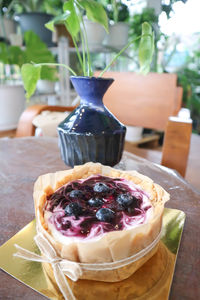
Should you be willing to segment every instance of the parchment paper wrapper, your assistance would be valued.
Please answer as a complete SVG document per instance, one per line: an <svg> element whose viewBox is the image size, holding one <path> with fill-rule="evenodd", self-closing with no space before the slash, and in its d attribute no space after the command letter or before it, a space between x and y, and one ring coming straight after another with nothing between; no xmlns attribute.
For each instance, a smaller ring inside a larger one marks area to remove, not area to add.
<svg viewBox="0 0 200 300"><path fill-rule="evenodd" d="M58 256L62 258L73 262L94 264L118 262L134 255L141 251L153 243L159 235L162 227L162 218L164 207L164 203L169 200L169 194L163 188L156 184L149 178L134 171L124 171L118 170L96 163L88 163L81 166L77 166L73 169L40 176L36 182L34 188L34 198L37 228L37 232L42 234L48 240L55 250ZM50 231L44 219L44 206L47 196L55 192L61 186L73 180L86 178L95 174L99 174L111 177L120 177L133 182L149 194L150 200L154 208L152 217L147 224L144 224L132 229L110 232L105 234L99 238L96 238L86 241L74 238L69 239L68 243L64 244L57 240L55 238ZM93 280L113 282L122 280L130 276L156 252L157 244L155 244L153 248L136 261L125 266L115 268L99 270L84 270L80 278Z"/></svg>
<svg viewBox="0 0 200 300"><path fill-rule="evenodd" d="M168 290L173 272L173 266L175 258L175 255L169 251L161 241L158 246L158 250L155 255L136 272L124 281L110 283L99 281L94 281L91 287L91 281L85 280L79 280L75 282L70 280L68 280L71 289L77 300L86 300L102 299L111 300L116 299L121 300L138 298L142 300L151 299L151 300L162 299L167 299L166 294L167 296L166 290ZM52 269L49 264L43 264L43 268L46 279L51 287L51 291L56 299L63 299L57 287Z"/></svg>
<svg viewBox="0 0 200 300"><path fill-rule="evenodd" d="M115 262L101 263L96 264L92 263L83 263L73 262L62 258L58 256L55 250L48 240L44 236L42 233L38 233L34 238L35 241L42 254L42 256L23 248L16 244L15 245L18 251L13 255L27 260L41 262L45 270L49 277L55 281L61 293L66 300L74 300L76 299L73 293L66 276L70 278L72 281L76 281L81 278L87 278L87 274L93 275L93 279L98 276L99 273L106 274L112 278L115 272L120 273L126 273L130 275L130 270L133 266L132 274L136 268L137 268L149 259L156 251L158 247L158 243L160 238L160 233L157 237L153 242L144 249L130 257Z"/></svg>

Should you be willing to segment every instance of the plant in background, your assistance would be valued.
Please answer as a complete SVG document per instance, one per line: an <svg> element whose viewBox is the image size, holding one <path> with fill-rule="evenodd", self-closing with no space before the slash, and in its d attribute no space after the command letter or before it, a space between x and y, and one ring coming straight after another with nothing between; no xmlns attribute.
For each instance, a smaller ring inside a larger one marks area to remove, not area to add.
<svg viewBox="0 0 200 300"><path fill-rule="evenodd" d="M10 2L13 2L13 0L1 0L0 3L0 15L2 15L6 14L8 6L12 3ZM13 10L12 13L13 15Z"/></svg>
<svg viewBox="0 0 200 300"><path fill-rule="evenodd" d="M144 8L141 13L134 14L130 20L129 19L130 31L130 37L133 38L138 36L141 35L142 31L142 24L145 22L147 22L153 27L157 26L158 22L158 17L155 13L155 12L154 8ZM139 41L138 41L134 44L137 48L139 45Z"/></svg>
<svg viewBox="0 0 200 300"><path fill-rule="evenodd" d="M148 22L152 27L154 32L155 38L155 48L153 61L152 70L156 72L157 70L157 62L158 50L157 43L161 36L161 34L159 30L158 21L158 17L155 13L155 12L154 8L148 8L148 7L143 9L141 13L134 14L130 19L129 17L129 38L131 39L135 38L140 35L141 35L142 31L142 25L144 22ZM134 52L138 50L139 44L139 40L137 40L133 45L133 50Z"/></svg>
<svg viewBox="0 0 200 300"><path fill-rule="evenodd" d="M186 107L190 109L192 120L193 118L193 126L194 132L200 134L200 79L199 81L200 75L200 51L196 49L193 53L193 54L189 56L184 66L177 72L179 84L183 87L183 101Z"/></svg>
<svg viewBox="0 0 200 300"><path fill-rule="evenodd" d="M173 12L173 4L179 1L183 2L184 3L185 3L189 0L170 0L166 1L161 1L163 2L162 5L162 12L163 10L166 14L169 19L171 15L171 12Z"/></svg>
<svg viewBox="0 0 200 300"><path fill-rule="evenodd" d="M1 74L1 82L7 82L11 80L13 81L16 77L15 75L19 73L19 68L21 68L23 64L30 63L33 61L37 63L43 62L48 63L55 63L56 61L55 57L47 47L33 31L27 31L24 36L25 48L23 49L17 46L11 46L2 41L0 44L0 52ZM41 69L41 79L52 81L57 81L57 71L55 67L43 66ZM16 78L19 79L19 77Z"/></svg>
<svg viewBox="0 0 200 300"><path fill-rule="evenodd" d="M56 58L48 48L46 44L43 42L41 40L34 32L30 31L29 31L24 34L25 46L24 55L26 63L30 62L41 63L41 62L48 63L56 63ZM52 81L56 81L57 79L57 71L55 67L47 66L43 66L41 69L41 79L46 80Z"/></svg>
<svg viewBox="0 0 200 300"><path fill-rule="evenodd" d="M65 1L59 0L42 0L44 1L38 0L3 0L0 8L4 8L4 13L7 15L11 15L23 13L38 12L42 12L51 14L55 15L62 11L62 6L64 2Z"/></svg>
<svg viewBox="0 0 200 300"><path fill-rule="evenodd" d="M63 13L46 24L46 27L51 30L54 30L54 25L58 22L63 23L72 36L79 62L81 66L83 76L92 76L93 73L87 39L87 32L86 34L83 18L83 14L86 13L88 19L92 21L101 24L108 32L108 21L106 13L102 5L96 1L90 0L69 0L63 4ZM151 27L148 23L144 23L142 27L142 33L129 42L111 61L100 74L101 77L109 68L116 59L133 43L140 40L139 55L139 60L141 67L141 72L146 73L149 71L149 67L151 62L154 48L154 38ZM37 82L41 76L41 68L44 66L62 66L70 71L73 75L77 75L69 66L61 64L37 63L34 60L34 64L24 64L21 69L25 90L27 91L26 96L28 98L34 93ZM78 45L79 40L81 41L82 51L79 50Z"/></svg>
<svg viewBox="0 0 200 300"><path fill-rule="evenodd" d="M109 20L114 21L114 23L121 22L123 22L128 21L129 15L129 10L127 5L118 0L110 0L106 1L101 1L103 2L107 12ZM104 3L105 2L107 3Z"/></svg>

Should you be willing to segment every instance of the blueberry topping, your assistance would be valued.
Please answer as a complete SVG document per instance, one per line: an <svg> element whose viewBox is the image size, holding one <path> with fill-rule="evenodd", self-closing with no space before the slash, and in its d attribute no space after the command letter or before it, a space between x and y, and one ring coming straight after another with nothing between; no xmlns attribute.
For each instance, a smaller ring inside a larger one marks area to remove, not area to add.
<svg viewBox="0 0 200 300"><path fill-rule="evenodd" d="M73 189L71 184L68 184L64 189L64 194L65 194L72 191Z"/></svg>
<svg viewBox="0 0 200 300"><path fill-rule="evenodd" d="M105 193L110 191L110 189L105 183L99 182L95 184L93 188L94 191L98 193Z"/></svg>
<svg viewBox="0 0 200 300"><path fill-rule="evenodd" d="M135 201L136 200L138 200L135 197L128 193L126 193L118 195L116 200L119 204L125 208L126 208L132 205Z"/></svg>
<svg viewBox="0 0 200 300"><path fill-rule="evenodd" d="M69 204L65 207L65 211L66 215L70 216L74 215L76 217L80 216L83 212L82 206L78 203L77 202L73 202Z"/></svg>
<svg viewBox="0 0 200 300"><path fill-rule="evenodd" d="M72 190L69 195L71 198L77 198L78 199L83 198L84 195L82 191L80 190Z"/></svg>
<svg viewBox="0 0 200 300"><path fill-rule="evenodd" d="M98 210L96 214L96 218L100 221L105 222L112 222L115 216L114 210L113 212L111 209L107 208L102 208Z"/></svg>
<svg viewBox="0 0 200 300"><path fill-rule="evenodd" d="M54 208L60 204L64 199L65 201L65 197L62 196L58 194L57 196L56 194L54 195L49 199L51 200L51 204L50 211L52 211L53 213Z"/></svg>
<svg viewBox="0 0 200 300"><path fill-rule="evenodd" d="M45 205L45 210L52 212L52 219L58 231L67 236L74 236L85 237L90 233L93 226L98 228L99 223L102 222L100 231L97 230L96 235L101 234L102 230L106 232L118 230L123 230L126 225L122 222L125 215L126 221L132 223L131 216L143 216L147 210L151 208L151 204L142 209L143 199L143 191L140 191L139 188L132 189L124 179L118 178L111 178L99 175L94 176L91 176L85 180L79 180L73 181L57 190L54 194L47 196L47 201ZM137 193L137 198L133 195L135 190ZM79 222L74 222L75 220L79 220Z"/></svg>
<svg viewBox="0 0 200 300"><path fill-rule="evenodd" d="M97 198L91 198L90 200L89 198L88 204L92 207L98 207L102 206L103 202L101 199Z"/></svg>
<svg viewBox="0 0 200 300"><path fill-rule="evenodd" d="M71 226L71 222L70 221L65 219L64 217L62 220L62 229L65 230L69 229Z"/></svg>

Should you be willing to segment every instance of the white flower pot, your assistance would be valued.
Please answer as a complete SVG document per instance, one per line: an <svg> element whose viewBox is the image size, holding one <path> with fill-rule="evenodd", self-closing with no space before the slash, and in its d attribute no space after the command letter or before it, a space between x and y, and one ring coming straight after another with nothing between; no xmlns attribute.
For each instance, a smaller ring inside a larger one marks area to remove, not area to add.
<svg viewBox="0 0 200 300"><path fill-rule="evenodd" d="M11 130L17 128L18 123L20 116L25 108L25 96L24 89L22 85L8 85L4 84L6 85L0 85L0 131Z"/></svg>
<svg viewBox="0 0 200 300"><path fill-rule="evenodd" d="M38 80L37 85L37 91L42 94L53 94L55 91L55 83L54 81L44 80Z"/></svg>
<svg viewBox="0 0 200 300"><path fill-rule="evenodd" d="M23 44L23 38L21 34L12 33L11 35L10 33L9 40L11 45L13 46L17 46L21 47Z"/></svg>
<svg viewBox="0 0 200 300"><path fill-rule="evenodd" d="M106 32L104 28L99 24L91 21L87 19L84 19L84 23L85 27L87 33L88 43L89 48L94 48L101 47L103 44L104 39L106 35Z"/></svg>
<svg viewBox="0 0 200 300"><path fill-rule="evenodd" d="M106 35L105 41L105 45L121 50L128 42L128 37L129 25L125 23L121 22L119 22L113 25L110 25L109 30L109 34Z"/></svg>
<svg viewBox="0 0 200 300"><path fill-rule="evenodd" d="M5 30L6 38L9 39L10 34L12 34L16 32L16 22L12 20L8 19L4 17L3 20L3 22ZM2 26L0 26L0 37L4 37L4 32Z"/></svg>
<svg viewBox="0 0 200 300"><path fill-rule="evenodd" d="M126 125L127 130L126 133L125 140L130 142L134 142L138 141L142 138L143 128L141 127L132 126L128 126Z"/></svg>

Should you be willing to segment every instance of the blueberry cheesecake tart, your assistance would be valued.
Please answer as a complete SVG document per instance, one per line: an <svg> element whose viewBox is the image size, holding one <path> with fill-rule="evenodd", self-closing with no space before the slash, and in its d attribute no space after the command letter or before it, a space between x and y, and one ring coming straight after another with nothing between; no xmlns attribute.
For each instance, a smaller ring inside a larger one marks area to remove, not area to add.
<svg viewBox="0 0 200 300"><path fill-rule="evenodd" d="M135 171L122 171L96 163L87 163L80 166L75 166L74 169L43 175L38 178L34 187L34 198L37 227L37 231L42 233L52 245L61 258L80 263L104 263L117 262L133 256L147 247L158 237L162 227L162 219L165 202L169 200L169 194L160 186L151 179ZM97 271L85 271L81 278L108 281L118 281L127 278L133 273L154 254L157 248L155 246L151 251L146 254L139 260L132 264L128 264L118 269Z"/></svg>

